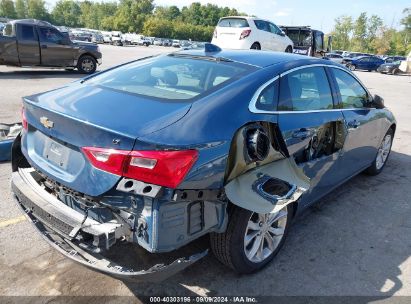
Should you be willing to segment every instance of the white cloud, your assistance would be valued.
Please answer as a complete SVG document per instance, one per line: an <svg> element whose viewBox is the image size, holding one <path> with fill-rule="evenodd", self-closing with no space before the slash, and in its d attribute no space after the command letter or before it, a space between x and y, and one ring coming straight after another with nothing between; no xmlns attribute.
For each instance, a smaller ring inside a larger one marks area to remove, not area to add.
<svg viewBox="0 0 411 304"><path fill-rule="evenodd" d="M281 10L280 10L275 13L274 16L277 17L285 17L290 16L291 12L292 14L292 9L288 8L286 8Z"/></svg>

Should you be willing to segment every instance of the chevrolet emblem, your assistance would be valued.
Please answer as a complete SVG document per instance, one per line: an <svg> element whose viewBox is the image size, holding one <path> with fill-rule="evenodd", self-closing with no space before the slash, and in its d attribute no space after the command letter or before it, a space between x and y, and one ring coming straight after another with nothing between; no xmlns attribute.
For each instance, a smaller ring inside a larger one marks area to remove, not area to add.
<svg viewBox="0 0 411 304"><path fill-rule="evenodd" d="M40 119L40 123L45 127L49 129L53 128L54 124L54 122L50 120L46 117L41 117Z"/></svg>

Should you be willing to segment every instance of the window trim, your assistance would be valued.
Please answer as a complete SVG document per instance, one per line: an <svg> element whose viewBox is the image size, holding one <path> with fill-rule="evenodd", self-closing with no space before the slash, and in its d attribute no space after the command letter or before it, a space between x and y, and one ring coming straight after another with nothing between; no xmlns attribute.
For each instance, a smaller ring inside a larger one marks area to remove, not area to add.
<svg viewBox="0 0 411 304"><path fill-rule="evenodd" d="M334 65L322 64L309 64L293 68L283 72L278 75L267 81L257 89L252 98L249 104L249 111L256 114L302 114L306 113L327 112L354 110L369 109L376 109L374 108L365 107L363 108L356 108L338 109L340 108L330 109L311 110L305 111L270 111L258 109L256 105L259 96L266 87L283 76L288 74L305 68L314 67L324 67L326 71L328 68L333 69L331 68L339 69L347 73L355 78L367 93L370 97L371 96L370 92L365 86L359 79L358 77L345 68ZM338 95L334 88L333 83L330 83L330 87L332 94L336 93ZM338 98L336 105L334 102L334 106L340 106L341 102ZM335 82L335 77L336 76L332 75L332 82Z"/></svg>

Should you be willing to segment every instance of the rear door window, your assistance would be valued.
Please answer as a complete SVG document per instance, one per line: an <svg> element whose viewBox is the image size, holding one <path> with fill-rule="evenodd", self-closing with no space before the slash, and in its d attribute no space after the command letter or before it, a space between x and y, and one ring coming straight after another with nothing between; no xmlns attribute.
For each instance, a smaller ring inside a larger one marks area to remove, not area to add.
<svg viewBox="0 0 411 304"><path fill-rule="evenodd" d="M37 39L34 32L34 27L30 25L21 25L20 28L20 39L23 40L37 40Z"/></svg>
<svg viewBox="0 0 411 304"><path fill-rule="evenodd" d="M280 82L280 96L278 104L278 111L305 111L320 110L333 109L333 100L329 83L325 70L321 67L311 67L298 70L281 77Z"/></svg>
<svg viewBox="0 0 411 304"><path fill-rule="evenodd" d="M254 20L255 26L256 24L257 29L262 30L268 32L270 32L269 26L267 22L262 20Z"/></svg>
<svg viewBox="0 0 411 304"><path fill-rule="evenodd" d="M246 19L242 18L225 18L220 20L217 26L220 27L229 27L240 28L249 27L249 25Z"/></svg>
<svg viewBox="0 0 411 304"><path fill-rule="evenodd" d="M267 111L275 111L276 109L276 105L278 97L278 80L265 87L259 95L256 101L255 105L257 109Z"/></svg>

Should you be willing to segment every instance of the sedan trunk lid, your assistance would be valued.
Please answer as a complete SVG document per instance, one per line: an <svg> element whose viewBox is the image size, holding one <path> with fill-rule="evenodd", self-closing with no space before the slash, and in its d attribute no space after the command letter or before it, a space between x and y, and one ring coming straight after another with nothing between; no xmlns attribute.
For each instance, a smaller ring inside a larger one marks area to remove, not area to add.
<svg viewBox="0 0 411 304"><path fill-rule="evenodd" d="M23 140L22 149L31 164L36 168L58 182L79 192L94 196L100 195L109 190L118 182L120 176L116 175L94 168L82 152L81 147L100 147L121 150L132 150L136 138L163 128L182 118L189 111L191 104L186 102L170 101L161 101L91 85L81 84L75 84L42 94L24 98L25 115L29 126Z"/></svg>

